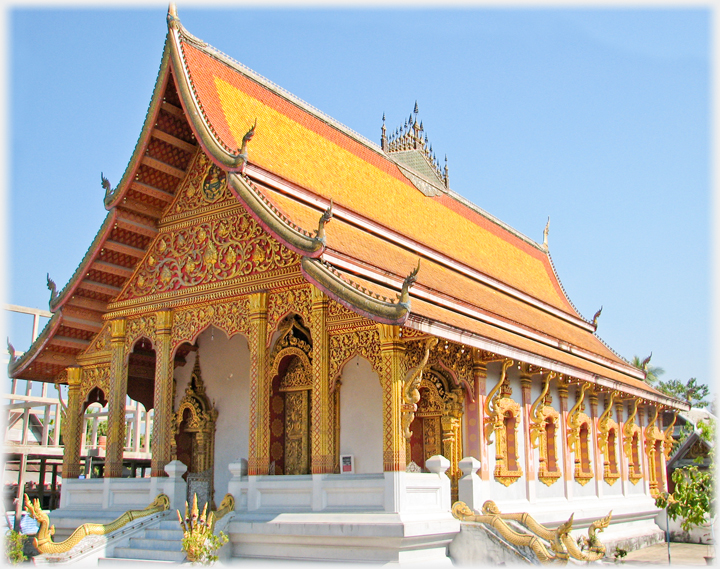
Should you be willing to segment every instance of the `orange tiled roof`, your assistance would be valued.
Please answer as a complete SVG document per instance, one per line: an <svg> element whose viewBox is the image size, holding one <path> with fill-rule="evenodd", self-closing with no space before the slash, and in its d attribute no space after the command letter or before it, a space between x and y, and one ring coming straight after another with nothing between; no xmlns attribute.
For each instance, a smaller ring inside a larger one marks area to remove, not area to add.
<svg viewBox="0 0 720 569"><path fill-rule="evenodd" d="M397 232L567 313L577 316L577 312L566 298L544 251L448 195L431 198L420 193L389 158L377 147L354 136L293 100L279 89L266 85L266 81L207 48L182 40L181 45L188 78L194 90L195 98L221 145L232 150L239 148L243 136L256 119L258 125L248 151L250 162L278 176Z"/></svg>

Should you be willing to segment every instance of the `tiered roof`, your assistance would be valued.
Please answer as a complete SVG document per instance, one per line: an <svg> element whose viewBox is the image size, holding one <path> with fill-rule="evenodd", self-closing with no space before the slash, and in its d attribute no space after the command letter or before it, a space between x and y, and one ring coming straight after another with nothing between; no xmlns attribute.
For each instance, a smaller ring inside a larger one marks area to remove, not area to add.
<svg viewBox="0 0 720 569"><path fill-rule="evenodd" d="M595 325L582 317L569 301L555 273L546 245L525 237L450 190L448 173L431 154L416 120L397 135L383 136L379 147L193 36L182 27L171 5L167 39L157 83L140 139L122 181L105 197L108 217L71 281L50 305L55 315L29 352L10 365L12 376L52 381L99 332L103 314L122 303L113 303L158 230L157 223L173 196L197 145L228 174L229 187L248 210L277 239L302 256L304 275L337 300L375 320L401 324L446 338L674 406L678 403L643 383L644 374L620 358L595 335ZM334 219L321 231L316 231L320 217L330 208ZM409 303L397 298L405 280L406 288L415 280ZM243 154L243 138L255 123L254 135ZM418 274L406 280L421 259Z"/></svg>

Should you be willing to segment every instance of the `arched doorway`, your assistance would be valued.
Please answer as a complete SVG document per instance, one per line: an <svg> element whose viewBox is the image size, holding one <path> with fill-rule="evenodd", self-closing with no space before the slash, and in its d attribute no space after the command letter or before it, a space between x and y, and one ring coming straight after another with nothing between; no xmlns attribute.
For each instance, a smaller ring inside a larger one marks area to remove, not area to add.
<svg viewBox="0 0 720 569"><path fill-rule="evenodd" d="M406 454L410 470L416 469L425 470L425 460L439 454L447 457L451 464L447 474L451 480L453 500L457 500L457 483L460 475L459 464L462 457L462 423L463 407L462 402L464 398L462 388L453 386L451 380L443 370L434 368L425 368L423 372L423 378L419 387L420 398L414 420L410 425L411 437L407 442Z"/></svg>
<svg viewBox="0 0 720 569"><path fill-rule="evenodd" d="M304 326L299 316L290 316L281 327L282 332L272 353L272 378L269 415L270 441L270 474L284 475L309 474L311 465L310 442L310 417L312 377L310 332Z"/></svg>
<svg viewBox="0 0 720 569"><path fill-rule="evenodd" d="M175 432L172 442L172 456L186 465L188 470L184 476L187 482L187 493L190 500L195 493L198 497L198 505L201 509L208 501L211 508L216 507L213 500L214 490L214 454L215 426L217 418L217 411L207 397L201 374L199 352L196 352L195 363L190 382L180 403L177 412L172 415Z"/></svg>

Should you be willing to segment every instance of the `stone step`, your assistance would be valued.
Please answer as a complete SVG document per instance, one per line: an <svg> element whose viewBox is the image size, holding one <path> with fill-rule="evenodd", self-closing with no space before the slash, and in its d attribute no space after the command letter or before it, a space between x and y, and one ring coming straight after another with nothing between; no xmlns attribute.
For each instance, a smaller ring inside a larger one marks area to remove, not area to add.
<svg viewBox="0 0 720 569"><path fill-rule="evenodd" d="M179 540L173 540L153 539L146 535L144 538L130 538L128 547L134 549L162 550L165 551L181 551L181 544Z"/></svg>
<svg viewBox="0 0 720 569"><path fill-rule="evenodd" d="M175 561L156 560L150 559L144 559L140 560L131 558L98 558L98 565L113 565L126 566L129 564L136 564L141 561L144 564L175 564Z"/></svg>
<svg viewBox="0 0 720 569"><path fill-rule="evenodd" d="M119 547L114 550L114 558L121 558L129 560L151 560L177 562L182 562L186 555L181 551L171 551L152 549L143 549L128 547Z"/></svg>
<svg viewBox="0 0 720 569"><path fill-rule="evenodd" d="M177 518L173 518L173 519L161 521L158 527L165 530L174 530L181 531L181 527Z"/></svg>
<svg viewBox="0 0 720 569"><path fill-rule="evenodd" d="M145 533L146 537L152 539L173 540L179 542L183 539L183 533L181 530L173 529L160 529L154 528L152 529L147 529Z"/></svg>

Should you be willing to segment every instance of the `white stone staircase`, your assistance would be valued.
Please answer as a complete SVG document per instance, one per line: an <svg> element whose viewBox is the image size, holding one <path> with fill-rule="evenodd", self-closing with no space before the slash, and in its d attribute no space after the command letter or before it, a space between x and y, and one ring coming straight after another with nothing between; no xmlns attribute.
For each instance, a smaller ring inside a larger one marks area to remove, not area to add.
<svg viewBox="0 0 720 569"><path fill-rule="evenodd" d="M181 549L181 542L183 534L176 519L162 520L157 524L143 530L139 537L131 537L126 547L116 547L111 557L103 557L98 560L98 565L107 565L117 563L127 563L140 561L144 563L179 563L183 561L185 556Z"/></svg>

